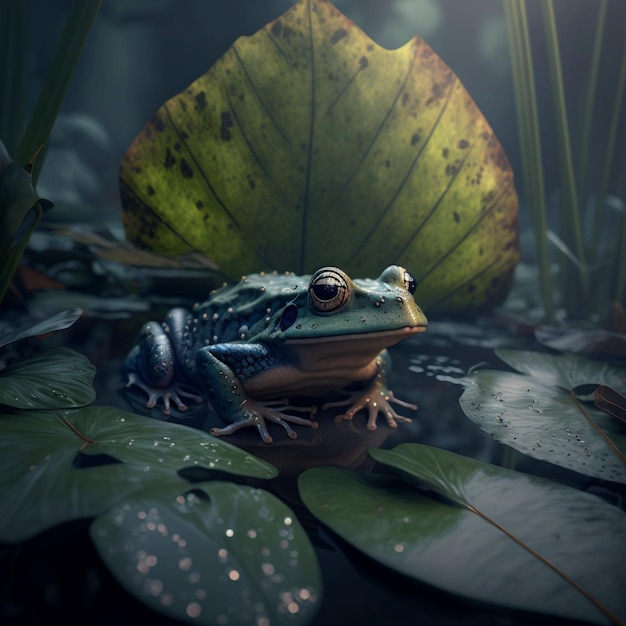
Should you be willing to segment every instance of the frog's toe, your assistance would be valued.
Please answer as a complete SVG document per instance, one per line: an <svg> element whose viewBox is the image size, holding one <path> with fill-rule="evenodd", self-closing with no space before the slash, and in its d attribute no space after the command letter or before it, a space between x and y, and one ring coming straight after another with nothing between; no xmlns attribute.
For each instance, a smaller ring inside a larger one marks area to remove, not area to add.
<svg viewBox="0 0 626 626"><path fill-rule="evenodd" d="M291 428L290 423L307 426L315 429L318 427L318 423L311 420L283 413L286 408L299 409L299 407L283 407L279 410L268 406L271 402L268 403L257 401L248 400L246 406L242 411L242 418L222 428L212 428L209 433L215 436L229 435L244 427L255 427L258 431L262 440L266 443L272 443L273 439L269 433L267 426L268 421L279 425L283 428L290 439L297 439L297 433Z"/></svg>
<svg viewBox="0 0 626 626"><path fill-rule="evenodd" d="M221 428L214 427L209 430L210 434L216 437L230 435L243 428L252 426L256 427L264 443L271 444L273 440L262 417L257 415L255 416L244 416L244 418L225 427Z"/></svg>
<svg viewBox="0 0 626 626"><path fill-rule="evenodd" d="M372 387L353 392L346 392L348 397L342 400L328 402L323 405L322 409L349 405L350 407L343 413L335 417L336 422L352 420L355 414L363 409L367 409L368 415L366 426L368 430L373 431L377 429L377 421L380 414L384 416L389 427L396 428L399 423L410 423L411 419L400 415L391 407L391 403L416 410L416 406L398 399L381 385L377 383Z"/></svg>
<svg viewBox="0 0 626 626"><path fill-rule="evenodd" d="M172 402L180 412L188 410L187 404L182 400L182 397L192 399L196 402L202 402L202 397L185 390L178 385L174 384L165 388L154 387L143 382L143 381L136 373L129 373L126 387L136 386L143 390L147 395L148 399L145 405L149 409L153 408L157 405L159 400L163 400L163 413L169 415Z"/></svg>

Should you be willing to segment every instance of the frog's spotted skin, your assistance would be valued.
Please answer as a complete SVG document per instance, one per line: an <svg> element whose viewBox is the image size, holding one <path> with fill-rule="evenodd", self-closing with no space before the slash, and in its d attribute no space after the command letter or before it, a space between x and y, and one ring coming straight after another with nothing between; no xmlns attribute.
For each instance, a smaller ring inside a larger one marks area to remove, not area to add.
<svg viewBox="0 0 626 626"><path fill-rule="evenodd" d="M391 427L409 419L397 414L389 403L415 409L413 405L397 400L387 388L384 373L387 356L385 348L426 329L427 319L414 300L415 281L403 267L390 266L376 279L351 279L338 267L323 267L311 276L257 274L244 277L239 284L223 287L190 311L180 308L170 310L163 325L150 321L142 328L139 344L130 353L124 363L129 385L140 386L148 395L147 407L152 407L162 398L166 414L173 402L179 410L186 410L183 398L201 401L201 395L190 392L191 387L206 396L215 410L230 425L210 430L213 435L227 435L243 427L255 426L265 442L272 442L266 422L279 423L291 438L297 436L288 423L318 427L315 421L285 413L288 409L314 413L314 409L278 406L277 399L295 396L319 396L360 382L361 389L349 392L346 400L324 406L350 406L338 419L351 419L360 409L368 409L368 429L374 430L380 412Z"/></svg>

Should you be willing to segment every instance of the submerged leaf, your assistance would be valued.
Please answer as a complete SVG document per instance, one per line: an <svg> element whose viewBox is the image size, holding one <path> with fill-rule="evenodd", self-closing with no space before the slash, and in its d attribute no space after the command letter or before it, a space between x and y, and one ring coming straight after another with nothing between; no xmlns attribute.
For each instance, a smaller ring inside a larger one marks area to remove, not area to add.
<svg viewBox="0 0 626 626"><path fill-rule="evenodd" d="M459 401L466 416L497 440L527 455L586 475L626 484L626 430L601 411L580 401L573 392L580 385L603 384L622 389L626 383L626 369L572 355L557 356L526 351L498 350L497 354L513 367L530 375L494 370L477 370L468 379L468 384Z"/></svg>
<svg viewBox="0 0 626 626"><path fill-rule="evenodd" d="M397 50L383 50L326 0L300 0L286 13L250 37L240 37L215 65L183 92L165 103L135 140L122 160L120 175L126 233L135 244L172 255L195 250L207 253L231 279L255 271L276 269L307 273L327 264L337 265L356 276L377 276L385 266L395 262L407 267L418 280L416 299L428 311L458 311L478 308L502 299L507 292L513 268L518 259L517 200L511 168L499 142L460 81L419 36Z"/></svg>
<svg viewBox="0 0 626 626"><path fill-rule="evenodd" d="M321 581L315 552L306 534L289 508L274 496L262 490L224 482L196 483L191 490L177 486L153 487L124 501L94 521L90 532L102 558L121 584L132 594L155 611L179 620L202 624L285 624L302 625L310 622L318 606L321 592Z"/></svg>
<svg viewBox="0 0 626 626"><path fill-rule="evenodd" d="M72 411L23 411L0 416L0 541L9 542L21 541L55 525L69 520L97 515L134 491L142 491L151 485L178 482L190 486L178 476L176 472L190 466L261 478L271 478L277 474L273 466L243 451L204 432L178 425L154 420L111 407L91 406ZM78 453L95 456L105 455L120 462L88 467L76 461Z"/></svg>
<svg viewBox="0 0 626 626"><path fill-rule="evenodd" d="M626 518L620 510L594 496L554 483L469 459L444 450L416 444L404 444L391 451L373 449L369 451L376 460L400 470L402 475L444 496L446 501L434 498L400 480L330 468L315 468L304 473L299 480L300 494L311 512L353 546L385 565L425 583L479 601L603 624L608 621L600 610L613 611L624 618L626 606L623 589L626 582L621 547L626 543ZM578 589L535 555L541 555L598 601L602 608L598 610Z"/></svg>

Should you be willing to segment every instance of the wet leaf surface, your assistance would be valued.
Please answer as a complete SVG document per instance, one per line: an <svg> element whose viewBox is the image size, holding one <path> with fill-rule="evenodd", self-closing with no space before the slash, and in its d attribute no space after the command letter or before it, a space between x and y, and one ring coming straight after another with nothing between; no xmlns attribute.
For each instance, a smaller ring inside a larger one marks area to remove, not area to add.
<svg viewBox="0 0 626 626"><path fill-rule="evenodd" d="M458 78L419 36L397 50L382 49L326 0L300 0L287 12L250 37L240 37L216 64L184 91L164 104L135 140L122 160L120 173L126 235L137 245L172 255L192 251L206 252L232 280L251 272L273 269L309 273L326 264L338 265L354 276L377 276L385 266L397 262L414 272L418 285L415 299L429 312L472 310L500 301L508 291L512 270L519 257L516 196L511 168L498 140Z"/></svg>
<svg viewBox="0 0 626 626"><path fill-rule="evenodd" d="M588 403L577 398L574 391L578 386L603 384L620 389L626 384L626 369L601 361L595 361L572 355L559 356L527 351L497 350L498 357L525 374L494 370L477 370L468 379L468 385L460 399L460 404L467 417L496 439L534 458L549 462L585 475L626 484L626 430L622 425Z"/></svg>
<svg viewBox="0 0 626 626"><path fill-rule="evenodd" d="M403 444L392 450L370 450L374 459L397 470L410 482L386 476L371 475L333 468L315 468L304 473L299 480L300 494L311 512L348 542L375 560L408 576L455 594L484 602L604 624L609 621L578 589L513 539L503 529L556 566L594 597L607 609L625 618L626 604L622 591L626 582L621 548L626 544L626 517L622 511L596 497L555 483L483 463L444 450L416 444ZM445 499L431 497L433 491ZM415 489L416 484L428 490Z"/></svg>
<svg viewBox="0 0 626 626"><path fill-rule="evenodd" d="M123 501L93 522L91 534L102 558L123 586L133 595L156 611L179 620L202 624L307 624L312 618L320 601L321 581L316 557L307 535L288 507L275 497L262 490L224 482L196 483L192 489L169 485L152 487Z"/></svg>
<svg viewBox="0 0 626 626"><path fill-rule="evenodd" d="M85 356L66 348L59 348L34 357L23 359L0 371L0 404L19 409L60 409L84 406L94 400L96 395L92 385L96 370ZM42 323L42 329L50 326L46 323Z"/></svg>
<svg viewBox="0 0 626 626"><path fill-rule="evenodd" d="M0 541L13 542L23 540L61 522L99 514L132 492L169 481L188 483L177 477L177 471L189 467L202 467L206 469L259 478L272 478L277 471L270 465L237 448L206 433L178 425L159 422L118 409L102 406L91 406L71 411L24 411L0 415ZM76 460L79 453L89 455L107 455L120 463L108 463L92 467L82 467Z"/></svg>

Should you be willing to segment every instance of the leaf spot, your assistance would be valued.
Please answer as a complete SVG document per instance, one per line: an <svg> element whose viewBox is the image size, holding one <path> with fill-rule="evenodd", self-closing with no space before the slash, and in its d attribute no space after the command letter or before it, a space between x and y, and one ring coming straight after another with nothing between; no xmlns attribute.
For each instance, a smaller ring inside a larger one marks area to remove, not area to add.
<svg viewBox="0 0 626 626"><path fill-rule="evenodd" d="M221 139L224 141L229 141L232 137L229 129L233 127L234 125L230 112L226 111L221 113L221 125L220 129Z"/></svg>
<svg viewBox="0 0 626 626"><path fill-rule="evenodd" d="M163 167L167 169L171 168L176 162L177 160L172 154L169 148L169 146L166 150L165 158L164 160Z"/></svg>
<svg viewBox="0 0 626 626"><path fill-rule="evenodd" d="M195 97L195 99L197 103L196 110L201 111L205 109L207 105L206 96L205 92L203 91L198 93Z"/></svg>
<svg viewBox="0 0 626 626"><path fill-rule="evenodd" d="M343 28L340 28L334 32L330 40L331 44L334 45L339 41L348 35L347 31Z"/></svg>
<svg viewBox="0 0 626 626"><path fill-rule="evenodd" d="M180 169L183 177L185 178L189 178L193 177L193 171L189 166L186 160L184 158L180 160Z"/></svg>

